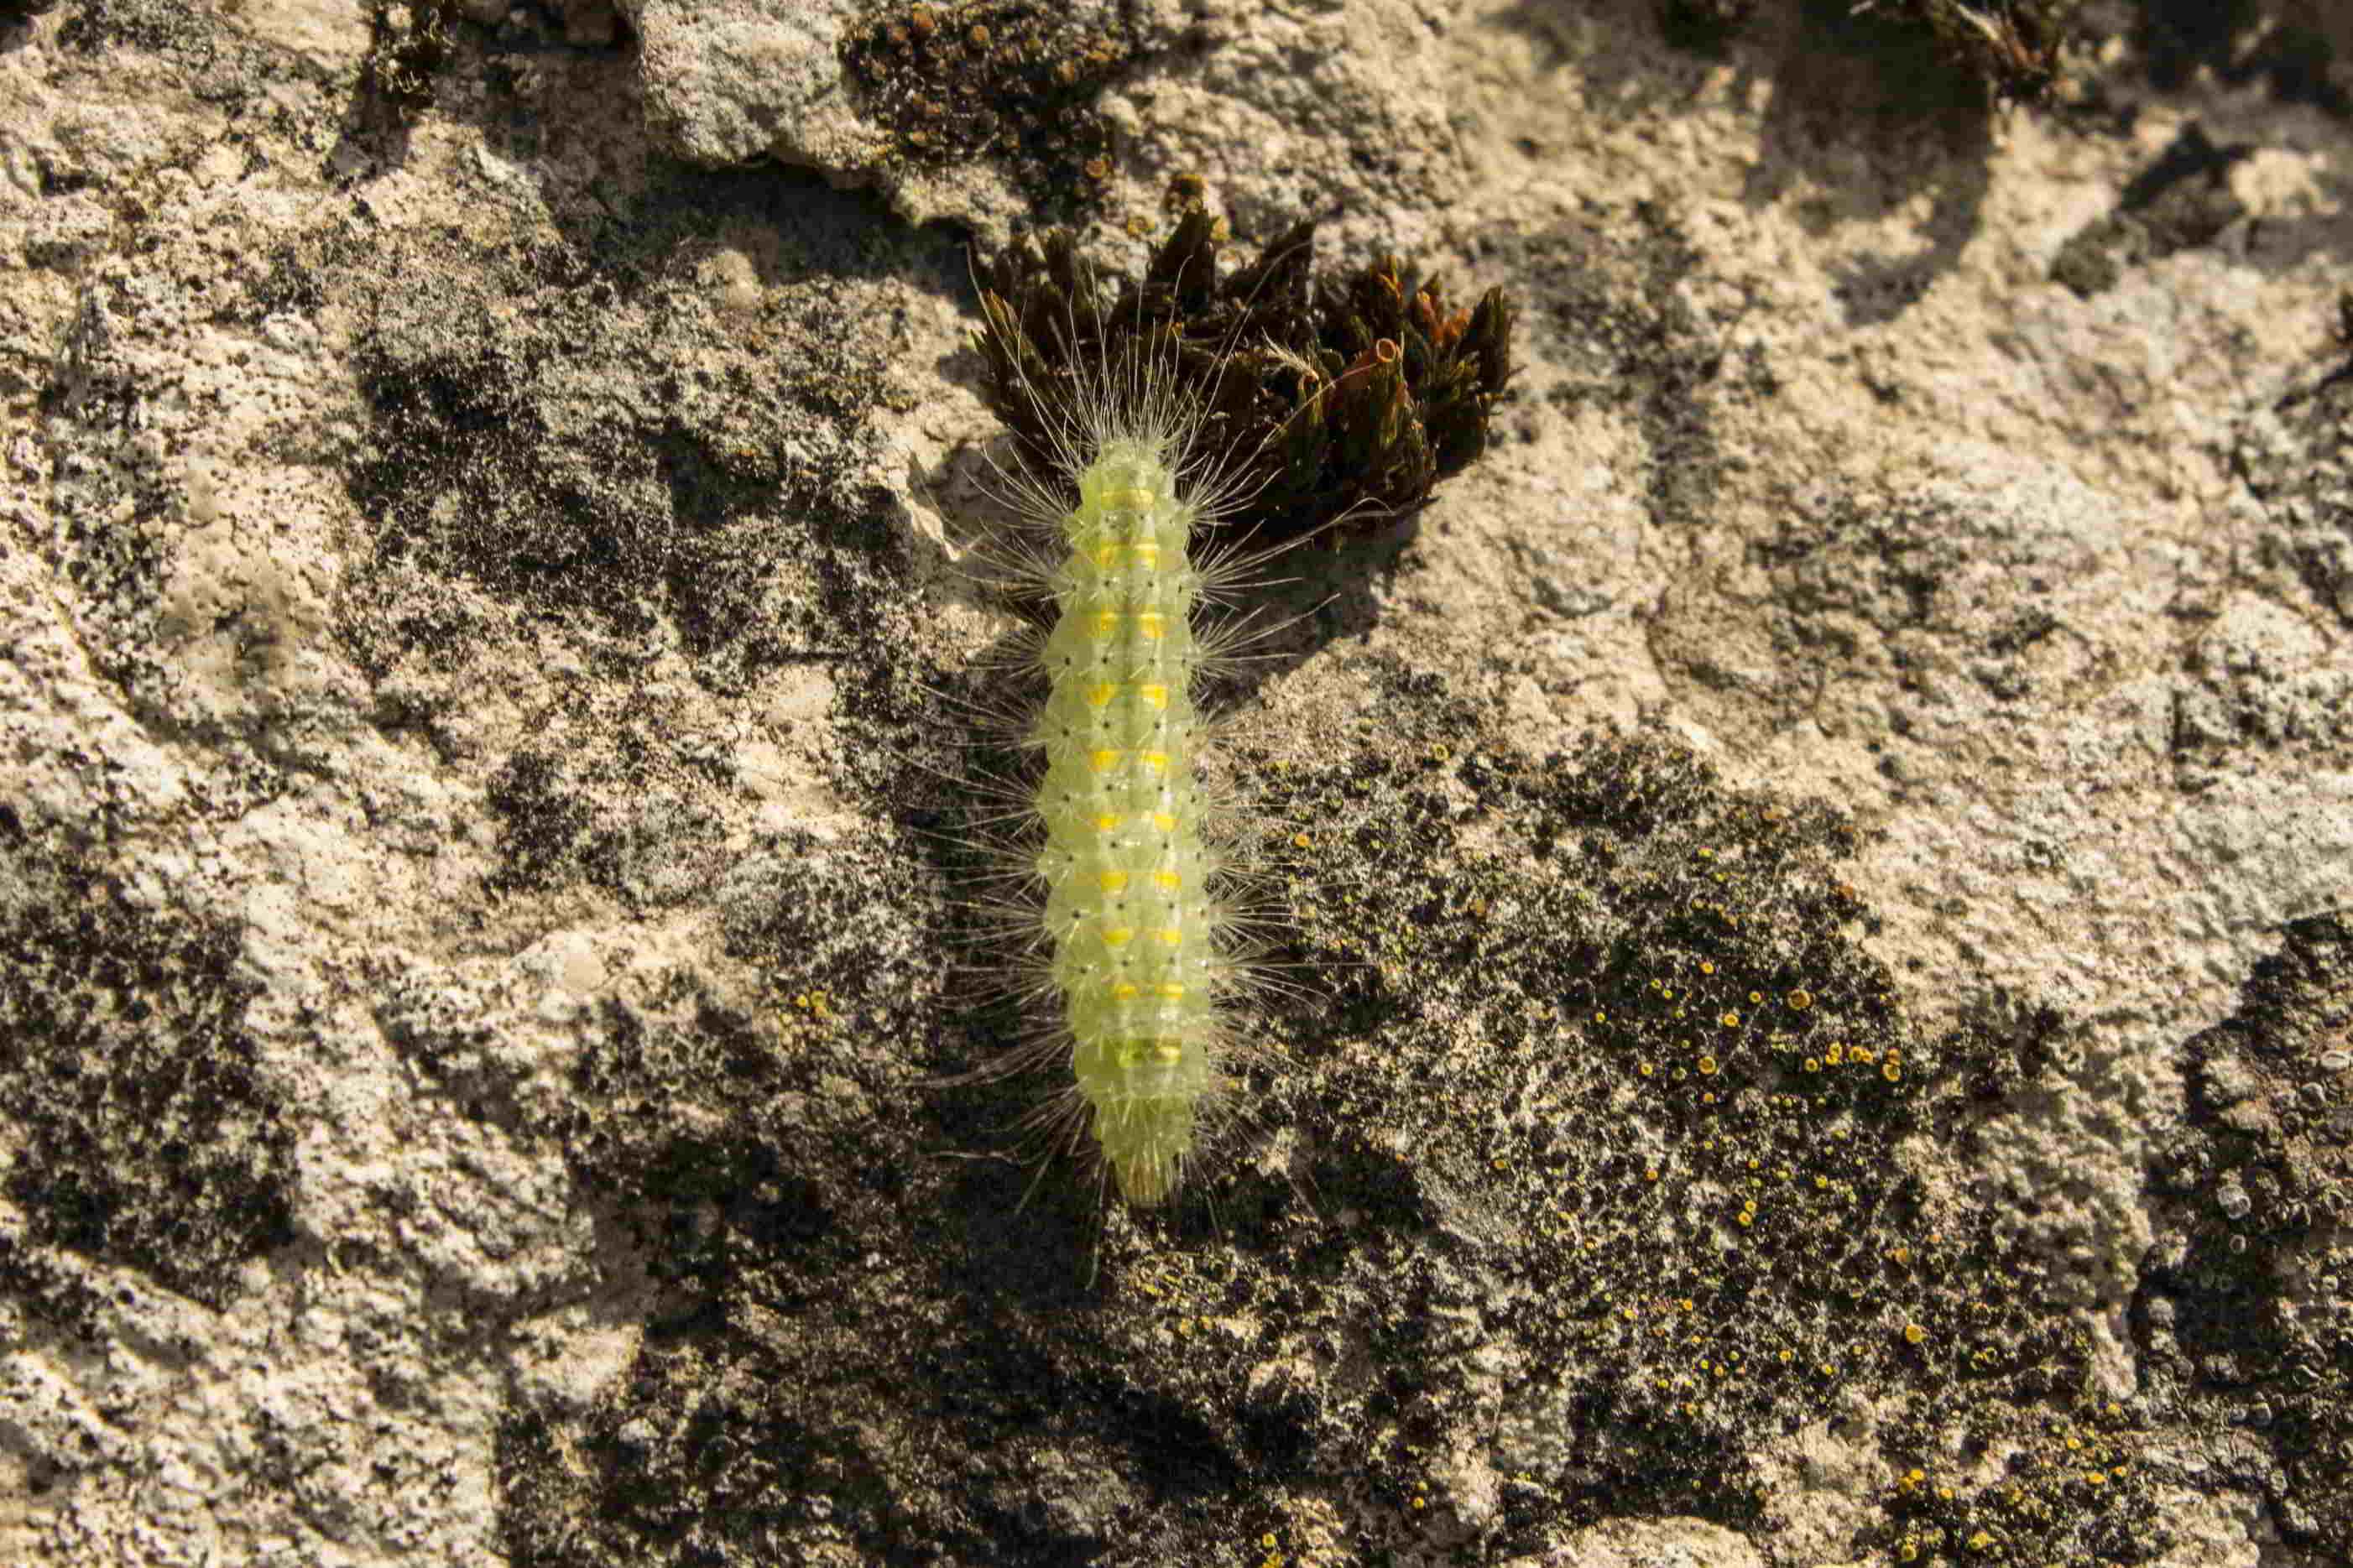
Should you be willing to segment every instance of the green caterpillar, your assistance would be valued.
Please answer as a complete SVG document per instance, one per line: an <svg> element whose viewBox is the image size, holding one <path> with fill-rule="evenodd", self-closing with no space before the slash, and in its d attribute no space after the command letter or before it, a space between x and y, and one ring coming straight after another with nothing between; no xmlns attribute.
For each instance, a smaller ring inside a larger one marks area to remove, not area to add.
<svg viewBox="0 0 2353 1568"><path fill-rule="evenodd" d="M1068 552L1053 583L1057 618L1041 653L1051 691L1031 735L1048 760L1035 805L1047 835L1035 864L1045 885L1050 976L1062 996L1076 1086L1117 1189L1131 1204L1156 1205L1175 1189L1193 1144L1198 1109L1217 1083L1218 994L1232 961L1219 947L1224 919L1212 888L1223 864L1203 832L1207 812L1195 766L1203 730L1191 693L1201 652L1190 622L1201 582L1190 552L1197 508L1184 498L1166 433L1117 428L1103 434L1077 480L1081 499L1061 523Z"/></svg>

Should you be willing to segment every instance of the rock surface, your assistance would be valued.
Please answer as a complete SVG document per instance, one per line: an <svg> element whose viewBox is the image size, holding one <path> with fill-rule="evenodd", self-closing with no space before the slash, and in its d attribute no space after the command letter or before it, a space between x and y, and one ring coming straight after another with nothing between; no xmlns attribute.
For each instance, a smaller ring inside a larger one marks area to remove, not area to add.
<svg viewBox="0 0 2353 1568"><path fill-rule="evenodd" d="M2353 1546L2353 37L2318 1L2085 6L2091 37L2047 104L1998 110L1919 39L1810 4L1381 0L378 6L69 0L0 36L0 1559L44 1564L1331 1563L2315 1563ZM964 239L1071 219L1133 261L1184 174L1250 239L1318 215L1328 264L1395 249L1520 300L1523 371L1492 449L1400 535L1303 558L1219 764L1255 809L1297 984L1261 999L1236 1131L1192 1206L1103 1214L1082 1172L1031 1173L1007 1133L1051 1078L943 1089L1019 1031L969 980L971 768L1007 614L969 579L982 411Z"/></svg>

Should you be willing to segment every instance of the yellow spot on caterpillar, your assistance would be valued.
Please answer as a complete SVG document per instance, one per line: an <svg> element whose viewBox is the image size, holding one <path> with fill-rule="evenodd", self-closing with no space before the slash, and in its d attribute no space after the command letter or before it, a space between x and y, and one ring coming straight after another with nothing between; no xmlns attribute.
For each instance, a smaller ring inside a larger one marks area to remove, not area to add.
<svg viewBox="0 0 2353 1568"><path fill-rule="evenodd" d="M1181 886L1182 879L1180 873L1171 870L1159 870L1152 873L1152 880L1165 889L1174 891Z"/></svg>
<svg viewBox="0 0 2353 1568"><path fill-rule="evenodd" d="M1140 634L1147 639L1157 640L1162 637L1165 629L1166 616L1159 613L1147 611L1139 613L1136 619Z"/></svg>
<svg viewBox="0 0 2353 1568"><path fill-rule="evenodd" d="M1107 927L1102 931L1102 940L1106 947L1116 949L1124 946L1134 938L1135 931L1133 927Z"/></svg>
<svg viewBox="0 0 2353 1568"><path fill-rule="evenodd" d="M1157 570L1161 552L1156 544L1147 542L1124 544L1115 542L1107 542L1092 548L1087 554L1100 571L1110 572L1120 564L1123 553L1126 554L1134 564L1145 570Z"/></svg>
<svg viewBox="0 0 2353 1568"><path fill-rule="evenodd" d="M1097 773L1108 772L1118 764L1121 753L1117 749L1097 749L1091 752L1088 760L1090 770Z"/></svg>
<svg viewBox="0 0 2353 1568"><path fill-rule="evenodd" d="M1155 751L1137 752L1140 761L1155 774L1164 773L1167 763L1167 752Z"/></svg>
<svg viewBox="0 0 2353 1568"><path fill-rule="evenodd" d="M1151 817L1155 828L1164 833L1172 833L1176 830L1176 819L1173 815L1166 813L1154 813Z"/></svg>
<svg viewBox="0 0 2353 1568"><path fill-rule="evenodd" d="M1136 999L1141 994L1140 988L1132 983L1123 982L1114 982L1108 988L1109 994L1114 1001L1129 1001Z"/></svg>
<svg viewBox="0 0 2353 1568"><path fill-rule="evenodd" d="M1094 685L1087 690L1086 699L1091 707L1101 708L1106 706L1116 695L1119 689L1116 684L1105 682Z"/></svg>
<svg viewBox="0 0 2353 1568"><path fill-rule="evenodd" d="M1102 890L1108 894L1115 894L1124 891L1129 880L1129 873L1124 870L1111 869L1101 872L1098 877L1098 883Z"/></svg>
<svg viewBox="0 0 2353 1568"><path fill-rule="evenodd" d="M1092 821L1099 831L1106 834L1115 832L1121 826L1124 818L1118 814L1108 813L1096 816Z"/></svg>
<svg viewBox="0 0 2353 1568"><path fill-rule="evenodd" d="M1160 928L1154 933L1155 939L1165 945L1173 946L1180 945L1182 941L1181 930L1172 926Z"/></svg>
<svg viewBox="0 0 2353 1568"><path fill-rule="evenodd" d="M1164 1000L1177 1001L1182 999L1186 993L1186 988L1182 984L1174 982L1162 982L1157 988L1158 994Z"/></svg>
<svg viewBox="0 0 2353 1568"><path fill-rule="evenodd" d="M1144 510L1152 505L1154 498L1148 490L1131 487L1107 490L1102 498L1102 504L1107 507L1135 510Z"/></svg>
<svg viewBox="0 0 2353 1568"><path fill-rule="evenodd" d="M1099 641L1109 640L1117 631L1121 618L1118 612L1113 610L1103 610L1096 613L1092 618L1092 640Z"/></svg>
<svg viewBox="0 0 2353 1568"><path fill-rule="evenodd" d="M1136 689L1138 693L1147 704L1157 710L1166 708L1167 700L1167 688L1165 684L1148 683L1140 685Z"/></svg>

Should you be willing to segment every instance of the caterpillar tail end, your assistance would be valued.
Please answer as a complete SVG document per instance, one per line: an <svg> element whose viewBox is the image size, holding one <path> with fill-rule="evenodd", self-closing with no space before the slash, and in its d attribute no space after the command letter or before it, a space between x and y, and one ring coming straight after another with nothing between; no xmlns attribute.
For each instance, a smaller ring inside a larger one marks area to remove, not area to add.
<svg viewBox="0 0 2353 1568"><path fill-rule="evenodd" d="M1103 1154L1122 1198L1133 1206L1152 1207L1166 1202L1180 1186L1192 1141L1192 1118L1188 1110L1161 1107L1101 1129Z"/></svg>
<svg viewBox="0 0 2353 1568"><path fill-rule="evenodd" d="M1155 1207L1169 1199L1181 1181L1181 1157L1164 1151L1141 1151L1111 1157L1114 1180L1123 1199L1134 1207Z"/></svg>

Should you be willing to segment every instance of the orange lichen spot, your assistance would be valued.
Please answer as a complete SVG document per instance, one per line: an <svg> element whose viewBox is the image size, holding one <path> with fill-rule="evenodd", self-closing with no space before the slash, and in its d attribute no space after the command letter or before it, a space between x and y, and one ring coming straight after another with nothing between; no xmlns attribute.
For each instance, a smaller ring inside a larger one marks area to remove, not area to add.
<svg viewBox="0 0 2353 1568"><path fill-rule="evenodd" d="M1715 966L1712 961L1703 961L1700 965L1701 972L1704 975L1713 975L1715 972Z"/></svg>
<svg viewBox="0 0 2353 1568"><path fill-rule="evenodd" d="M1924 1326L1916 1322L1908 1322L1903 1330L1903 1335L1908 1344L1917 1346L1924 1342L1926 1337L1926 1331Z"/></svg>
<svg viewBox="0 0 2353 1568"><path fill-rule="evenodd" d="M1639 1068L1640 1075L1647 1079L1654 1076L1655 1070L1653 1064L1647 1062L1642 1062Z"/></svg>
<svg viewBox="0 0 2353 1568"><path fill-rule="evenodd" d="M1725 1027L1736 1027L1740 1021L1740 1015L1736 1010L1727 1010L1721 1015L1720 1023Z"/></svg>
<svg viewBox="0 0 2353 1568"><path fill-rule="evenodd" d="M1804 1070L1809 1073L1818 1072L1820 1068L1820 1063L1817 1058L1810 1057L1804 1059L1803 1067Z"/></svg>
<svg viewBox="0 0 2353 1568"><path fill-rule="evenodd" d="M1824 1059L1829 1065L1837 1066L1843 1060L1844 1048L1841 1044L1834 1043L1824 1051Z"/></svg>
<svg viewBox="0 0 2353 1568"><path fill-rule="evenodd" d="M1717 1069L1718 1064L1717 1059L1712 1055L1703 1055L1698 1061L1698 1070L1704 1076L1712 1076Z"/></svg>
<svg viewBox="0 0 2353 1568"><path fill-rule="evenodd" d="M1790 992L1788 997L1788 1005L1796 1010L1803 1011L1810 1008L1814 999L1810 992L1802 987Z"/></svg>
<svg viewBox="0 0 2353 1568"><path fill-rule="evenodd" d="M1882 1067L1881 1075L1886 1081L1893 1083L1900 1080L1901 1069L1897 1063L1890 1060Z"/></svg>

